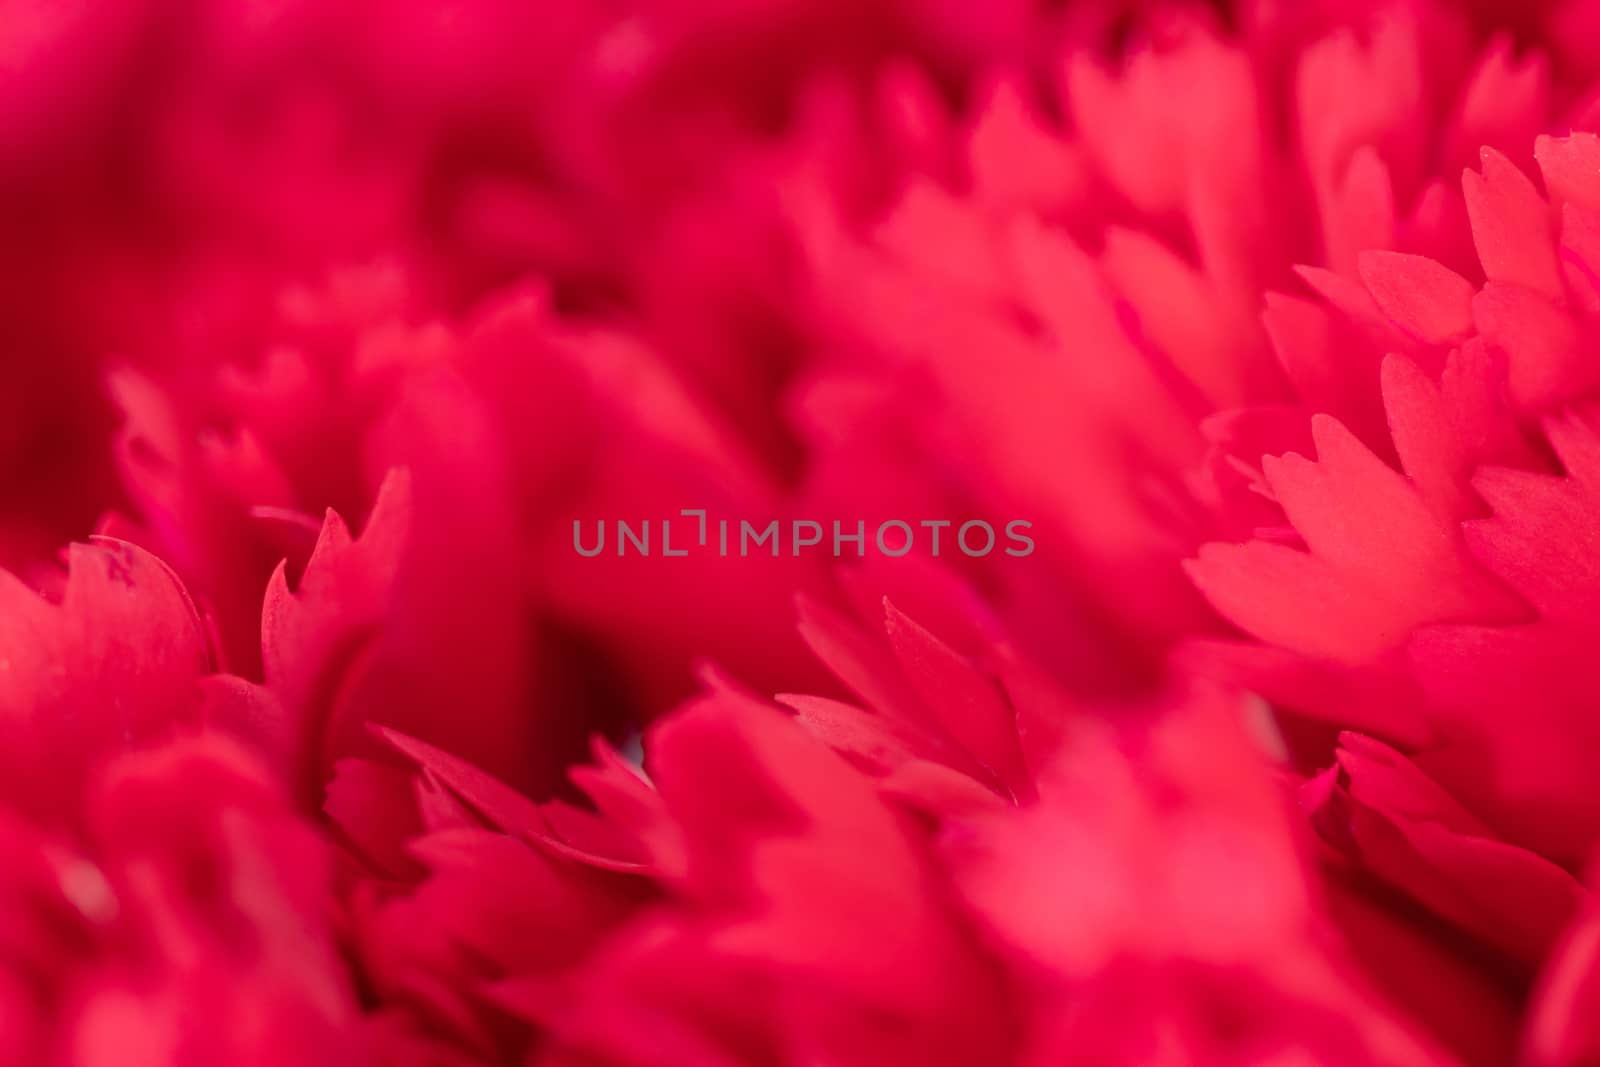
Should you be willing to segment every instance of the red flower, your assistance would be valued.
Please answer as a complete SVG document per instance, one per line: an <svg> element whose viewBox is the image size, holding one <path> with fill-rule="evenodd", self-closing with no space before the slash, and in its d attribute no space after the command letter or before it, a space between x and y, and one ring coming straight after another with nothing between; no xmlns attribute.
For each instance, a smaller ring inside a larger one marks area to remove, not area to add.
<svg viewBox="0 0 1600 1067"><path fill-rule="evenodd" d="M997 1063L1580 1063L1592 1056L1596 961L1593 675L1599 478L1600 4L1475 2L735 3L154 3L19 5L0 19L0 752L0 1060L33 1063L766 1064ZM953 524L1027 522L1029 554L945 552L713 552L718 524ZM573 521L656 527L657 553L573 550Z"/></svg>
<svg viewBox="0 0 1600 1067"><path fill-rule="evenodd" d="M0 929L0 1050L7 1062L108 1064L129 1062L345 1062L362 1047L360 1016L334 940L330 850L313 827L296 816L279 786L237 743L199 727L200 681L210 667L211 647L188 596L165 565L131 545L107 539L71 548L57 601L50 601L1 571L0 696L5 774L0 828L2 920ZM211 1022L197 1029L195 1012Z"/></svg>
<svg viewBox="0 0 1600 1067"><path fill-rule="evenodd" d="M639 772L606 753L577 779L597 804L595 812L531 804L446 754L402 737L392 741L496 832L436 829L413 847L434 869L418 888L387 906L392 915L423 915L368 949L385 957L402 944L440 968L476 960L476 975L414 979L415 1011L479 1042L460 1020L523 1017L542 1025L551 1063L582 1055L629 1062L750 1062L806 1049L833 1062L968 1061L973 1055L1052 1063L1067 1049L1146 1058L1167 1039L1219 1060L1252 1048L1294 1049L1321 1062L1440 1062L1440 1054L1372 994L1343 950L1327 948L1327 932L1291 837L1288 805L1267 779L1230 701L1213 695L1156 708L1146 724L1122 734L1084 719L1046 773L1047 791L1022 807L968 804L936 814L902 774L884 779L849 768L771 707L713 680L709 694L654 727ZM587 912L493 910L513 892L515 868L559 874L542 899L590 902ZM458 881L451 859L476 854L475 879ZM503 916L491 942L474 932L486 914ZM966 904L955 909L939 886L953 877ZM602 915L591 906L606 899L632 906ZM813 698L792 698L808 727ZM849 737L842 753L856 761L866 753ZM479 990L460 1005L457 990Z"/></svg>

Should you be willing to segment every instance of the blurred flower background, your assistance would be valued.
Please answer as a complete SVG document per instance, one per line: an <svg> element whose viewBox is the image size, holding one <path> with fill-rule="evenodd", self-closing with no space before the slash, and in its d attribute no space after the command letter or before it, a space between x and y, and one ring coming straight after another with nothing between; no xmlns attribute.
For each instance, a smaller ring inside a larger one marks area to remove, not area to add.
<svg viewBox="0 0 1600 1067"><path fill-rule="evenodd" d="M0 1063L31 1066L526 1065L1587 1065L1600 1062L1600 697L1600 0L0 0ZM1029 521L1033 553L765 554L574 552L573 522L657 522L684 509L750 522Z"/></svg>

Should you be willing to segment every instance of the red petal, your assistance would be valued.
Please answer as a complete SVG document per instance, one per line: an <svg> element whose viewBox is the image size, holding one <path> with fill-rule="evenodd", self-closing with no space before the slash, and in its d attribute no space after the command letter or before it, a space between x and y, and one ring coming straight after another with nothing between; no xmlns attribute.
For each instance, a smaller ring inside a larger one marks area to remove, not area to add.
<svg viewBox="0 0 1600 1067"><path fill-rule="evenodd" d="M154 556L126 542L100 537L91 544L73 544L67 552L68 573L62 602L51 604L6 571L0 571L0 736L0 778L15 803L55 820L72 813L83 775L104 757L129 745L165 736L178 724L192 722L199 708L198 680L212 668L211 652L200 617L174 573Z"/></svg>
<svg viewBox="0 0 1600 1067"><path fill-rule="evenodd" d="M1526 175L1494 148L1485 148L1482 154L1482 174L1468 169L1463 175L1463 189L1479 258L1489 279L1521 286L1554 300L1561 300L1564 290L1556 255L1550 208Z"/></svg>
<svg viewBox="0 0 1600 1067"><path fill-rule="evenodd" d="M1458 340L1468 334L1473 327L1472 304L1475 289L1467 280L1428 258L1393 252L1365 252L1359 259L1361 276L1379 307L1399 329L1428 344L1444 344Z"/></svg>
<svg viewBox="0 0 1600 1067"><path fill-rule="evenodd" d="M1592 211L1600 209L1600 135L1586 132L1574 132L1565 137L1541 135L1536 139L1534 152L1553 206L1559 210L1573 204Z"/></svg>
<svg viewBox="0 0 1600 1067"><path fill-rule="evenodd" d="M545 837L547 827L538 805L477 768L426 743L381 726L372 726L373 731L399 751L436 776L493 825L509 834L536 837Z"/></svg>
<svg viewBox="0 0 1600 1067"><path fill-rule="evenodd" d="M971 663L884 600L886 629L895 653L907 675L946 732L1009 788L1019 801L1032 795L1032 779L1025 765L1018 742L1016 716L996 684Z"/></svg>
<svg viewBox="0 0 1600 1067"><path fill-rule="evenodd" d="M1541 294L1522 286L1490 281L1474 300L1474 317L1485 341L1507 354L1510 392L1519 409L1535 411L1575 396L1600 381L1600 366L1585 353L1577 326L1566 312Z"/></svg>

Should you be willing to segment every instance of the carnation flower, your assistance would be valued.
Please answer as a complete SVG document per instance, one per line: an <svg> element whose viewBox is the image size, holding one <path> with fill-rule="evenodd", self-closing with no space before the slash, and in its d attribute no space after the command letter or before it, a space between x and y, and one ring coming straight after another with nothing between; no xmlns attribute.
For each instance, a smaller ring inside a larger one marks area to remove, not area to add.
<svg viewBox="0 0 1600 1067"><path fill-rule="evenodd" d="M0 1051L8 1062L101 1064L231 1059L249 1063L346 1062L366 1045L354 992L336 947L331 848L313 826L296 815L280 784L236 742L201 726L199 683L211 665L211 647L192 604L167 567L132 545L107 540L71 548L58 600L47 600L2 572L4 647L0 709L6 722L4 811L0 824L6 921L0 929Z"/></svg>
<svg viewBox="0 0 1600 1067"><path fill-rule="evenodd" d="M1443 1063L1444 1053L1385 1008L1341 949L1330 947L1290 830L1288 809L1241 729L1240 707L1213 693L1163 703L1123 737L1090 719L1074 722L1075 741L1038 755L1044 793L1001 804L983 780L908 752L907 724L845 734L851 711L862 727L877 716L815 697L782 697L798 713L793 720L711 673L707 693L654 726L637 769L603 747L574 777L595 806L536 805L430 745L389 735L420 769L417 797L442 791L493 831L432 829L410 846L433 870L412 893L387 906L402 915L470 893L470 906L429 912L430 922L373 948L388 953L397 942L482 947L476 918L511 891L514 867L559 873L567 888L545 891L552 903L591 881L585 914L508 911L490 946L472 953L481 970L435 990L478 988L478 1012L496 1009L540 1024L550 1063L584 1056L624 1062L760 1062L801 1051L836 1062L968 1062L974 1057L1048 1063L1069 1049L1138 1060L1173 1039L1209 1058L1269 1049L1319 1062ZM907 709L937 716L965 704L984 676L891 607L887 629L908 681L926 694ZM453 861L473 839L506 857L475 868L488 882L460 882ZM1018 729L1023 705L994 696L996 722ZM1161 999L1132 1012L1116 1005L1137 989ZM1252 887L1252 904L1240 907L1232 876ZM597 916L594 905L631 899L632 904ZM1071 709L1055 706L1053 719L1072 722ZM953 876L960 900L938 887Z"/></svg>
<svg viewBox="0 0 1600 1067"><path fill-rule="evenodd" d="M147 3L20 3L0 16L0 178L8 238L0 269L0 931L0 1060L32 1063L717 1064L1049 1063L1584 1064L1596 1054L1595 729L1588 714L1600 452L1594 348L1600 293L1600 3L1473 0L763 3Z"/></svg>

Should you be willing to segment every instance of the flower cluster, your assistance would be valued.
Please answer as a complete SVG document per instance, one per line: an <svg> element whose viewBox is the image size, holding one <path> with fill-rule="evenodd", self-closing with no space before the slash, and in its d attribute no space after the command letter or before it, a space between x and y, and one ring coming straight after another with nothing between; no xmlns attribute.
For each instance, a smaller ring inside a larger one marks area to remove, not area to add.
<svg viewBox="0 0 1600 1067"><path fill-rule="evenodd" d="M1600 591L1600 0L763 0L127 0L0 3L0 1027L0 1064L648 1067L1144 1064L1582 1067L1600 1060L1600 719L1593 694Z"/></svg>

